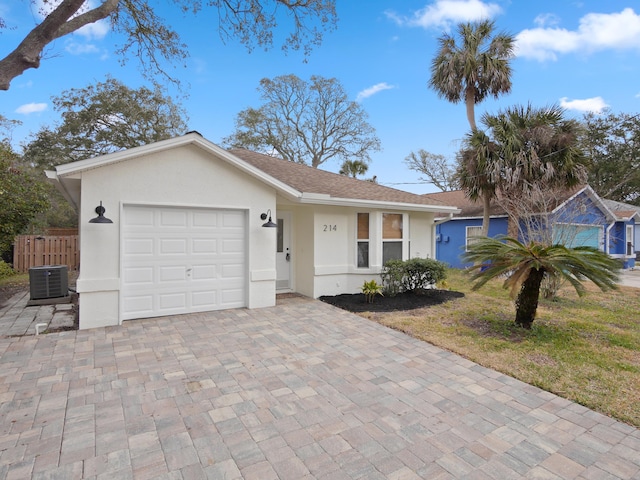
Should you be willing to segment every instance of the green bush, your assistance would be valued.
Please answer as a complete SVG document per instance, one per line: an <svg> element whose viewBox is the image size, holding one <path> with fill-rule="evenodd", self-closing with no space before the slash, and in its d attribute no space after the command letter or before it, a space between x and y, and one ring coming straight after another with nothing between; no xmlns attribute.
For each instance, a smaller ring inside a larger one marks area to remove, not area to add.
<svg viewBox="0 0 640 480"><path fill-rule="evenodd" d="M431 259L414 258L406 261L396 260L388 261L383 267L381 274L384 292L388 295L393 296L406 291L412 292L417 290L431 288L436 284L446 278L446 267L444 263Z"/></svg>
<svg viewBox="0 0 640 480"><path fill-rule="evenodd" d="M389 296L394 296L403 291L403 279L405 274L404 263L402 260L389 260L384 265L381 274L382 284L384 293Z"/></svg>
<svg viewBox="0 0 640 480"><path fill-rule="evenodd" d="M8 278L8 277L12 276L16 273L11 266L2 260L0 258L0 279Z"/></svg>

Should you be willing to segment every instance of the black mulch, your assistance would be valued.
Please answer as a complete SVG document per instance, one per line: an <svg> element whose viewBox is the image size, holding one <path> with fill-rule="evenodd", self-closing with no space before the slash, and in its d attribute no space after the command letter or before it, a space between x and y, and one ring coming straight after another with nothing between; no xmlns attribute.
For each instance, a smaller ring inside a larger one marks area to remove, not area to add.
<svg viewBox="0 0 640 480"><path fill-rule="evenodd" d="M323 296L318 298L322 301L351 312L388 312L395 311L412 310L440 304L455 299L464 297L464 294L460 292L432 289L434 290L426 290L419 293L406 292L393 296L376 296L373 303L368 303L365 298L364 294L344 294L333 296Z"/></svg>

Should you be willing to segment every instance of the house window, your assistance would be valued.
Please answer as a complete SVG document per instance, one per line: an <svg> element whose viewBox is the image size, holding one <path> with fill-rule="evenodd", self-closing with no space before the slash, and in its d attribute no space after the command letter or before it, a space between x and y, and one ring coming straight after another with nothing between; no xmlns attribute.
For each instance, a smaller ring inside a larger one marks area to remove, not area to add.
<svg viewBox="0 0 640 480"><path fill-rule="evenodd" d="M482 232L482 226L466 226L466 240L465 242L466 246L465 250L467 251L469 246L478 241L477 237L481 236Z"/></svg>
<svg viewBox="0 0 640 480"><path fill-rule="evenodd" d="M626 225L626 243L627 249L626 247L627 253L626 251L627 256L630 256L634 255L634 240L633 236L634 230L634 226L632 225Z"/></svg>
<svg viewBox="0 0 640 480"><path fill-rule="evenodd" d="M403 255L403 215L401 214L383 213L382 218L382 241L383 266L387 261L397 259L402 261Z"/></svg>
<svg viewBox="0 0 640 480"><path fill-rule="evenodd" d="M369 213L357 213L357 268L369 268L369 242L370 238L369 231Z"/></svg>

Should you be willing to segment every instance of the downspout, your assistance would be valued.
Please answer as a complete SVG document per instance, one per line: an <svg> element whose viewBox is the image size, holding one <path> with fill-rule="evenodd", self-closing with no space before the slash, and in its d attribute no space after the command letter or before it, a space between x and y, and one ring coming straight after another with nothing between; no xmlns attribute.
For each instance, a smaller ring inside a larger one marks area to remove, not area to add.
<svg viewBox="0 0 640 480"><path fill-rule="evenodd" d="M610 252L610 231L615 225L615 219L607 228L605 234L605 253L609 254Z"/></svg>
<svg viewBox="0 0 640 480"><path fill-rule="evenodd" d="M432 247L431 258L436 259L436 228L432 229ZM436 226L446 222L452 219L454 214L449 212L448 217L440 220L434 220L434 224L432 225Z"/></svg>

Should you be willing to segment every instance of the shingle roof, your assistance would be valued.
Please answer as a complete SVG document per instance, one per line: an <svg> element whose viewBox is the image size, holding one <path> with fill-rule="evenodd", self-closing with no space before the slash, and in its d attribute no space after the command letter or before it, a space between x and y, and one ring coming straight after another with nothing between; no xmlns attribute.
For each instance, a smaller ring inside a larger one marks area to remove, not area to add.
<svg viewBox="0 0 640 480"><path fill-rule="evenodd" d="M473 201L468 198L463 190L452 191L424 194L423 196L439 201L447 205L451 205L459 208L462 211L454 216L458 217L482 217L483 213L483 203L480 201ZM492 202L490 209L490 216L501 216L506 215L505 210L500 206Z"/></svg>
<svg viewBox="0 0 640 480"><path fill-rule="evenodd" d="M243 149L229 149L230 153L272 177L302 193L309 193L327 195L336 198L366 200L378 202L392 202L412 204L450 207L451 204L432 198L380 185L369 181L361 180L311 167Z"/></svg>
<svg viewBox="0 0 640 480"><path fill-rule="evenodd" d="M442 192L426 194L424 196L440 201L448 205L452 205L461 209L461 213L453 215L456 217L483 217L483 205L481 201L473 201L468 198L463 190L455 190L457 191ZM585 189L589 190L593 195L598 196L588 186L580 185L561 192L556 192L554 197L549 199L547 206L547 213L553 211L573 196ZM505 209L494 200L490 207L490 216L503 216L507 215Z"/></svg>

